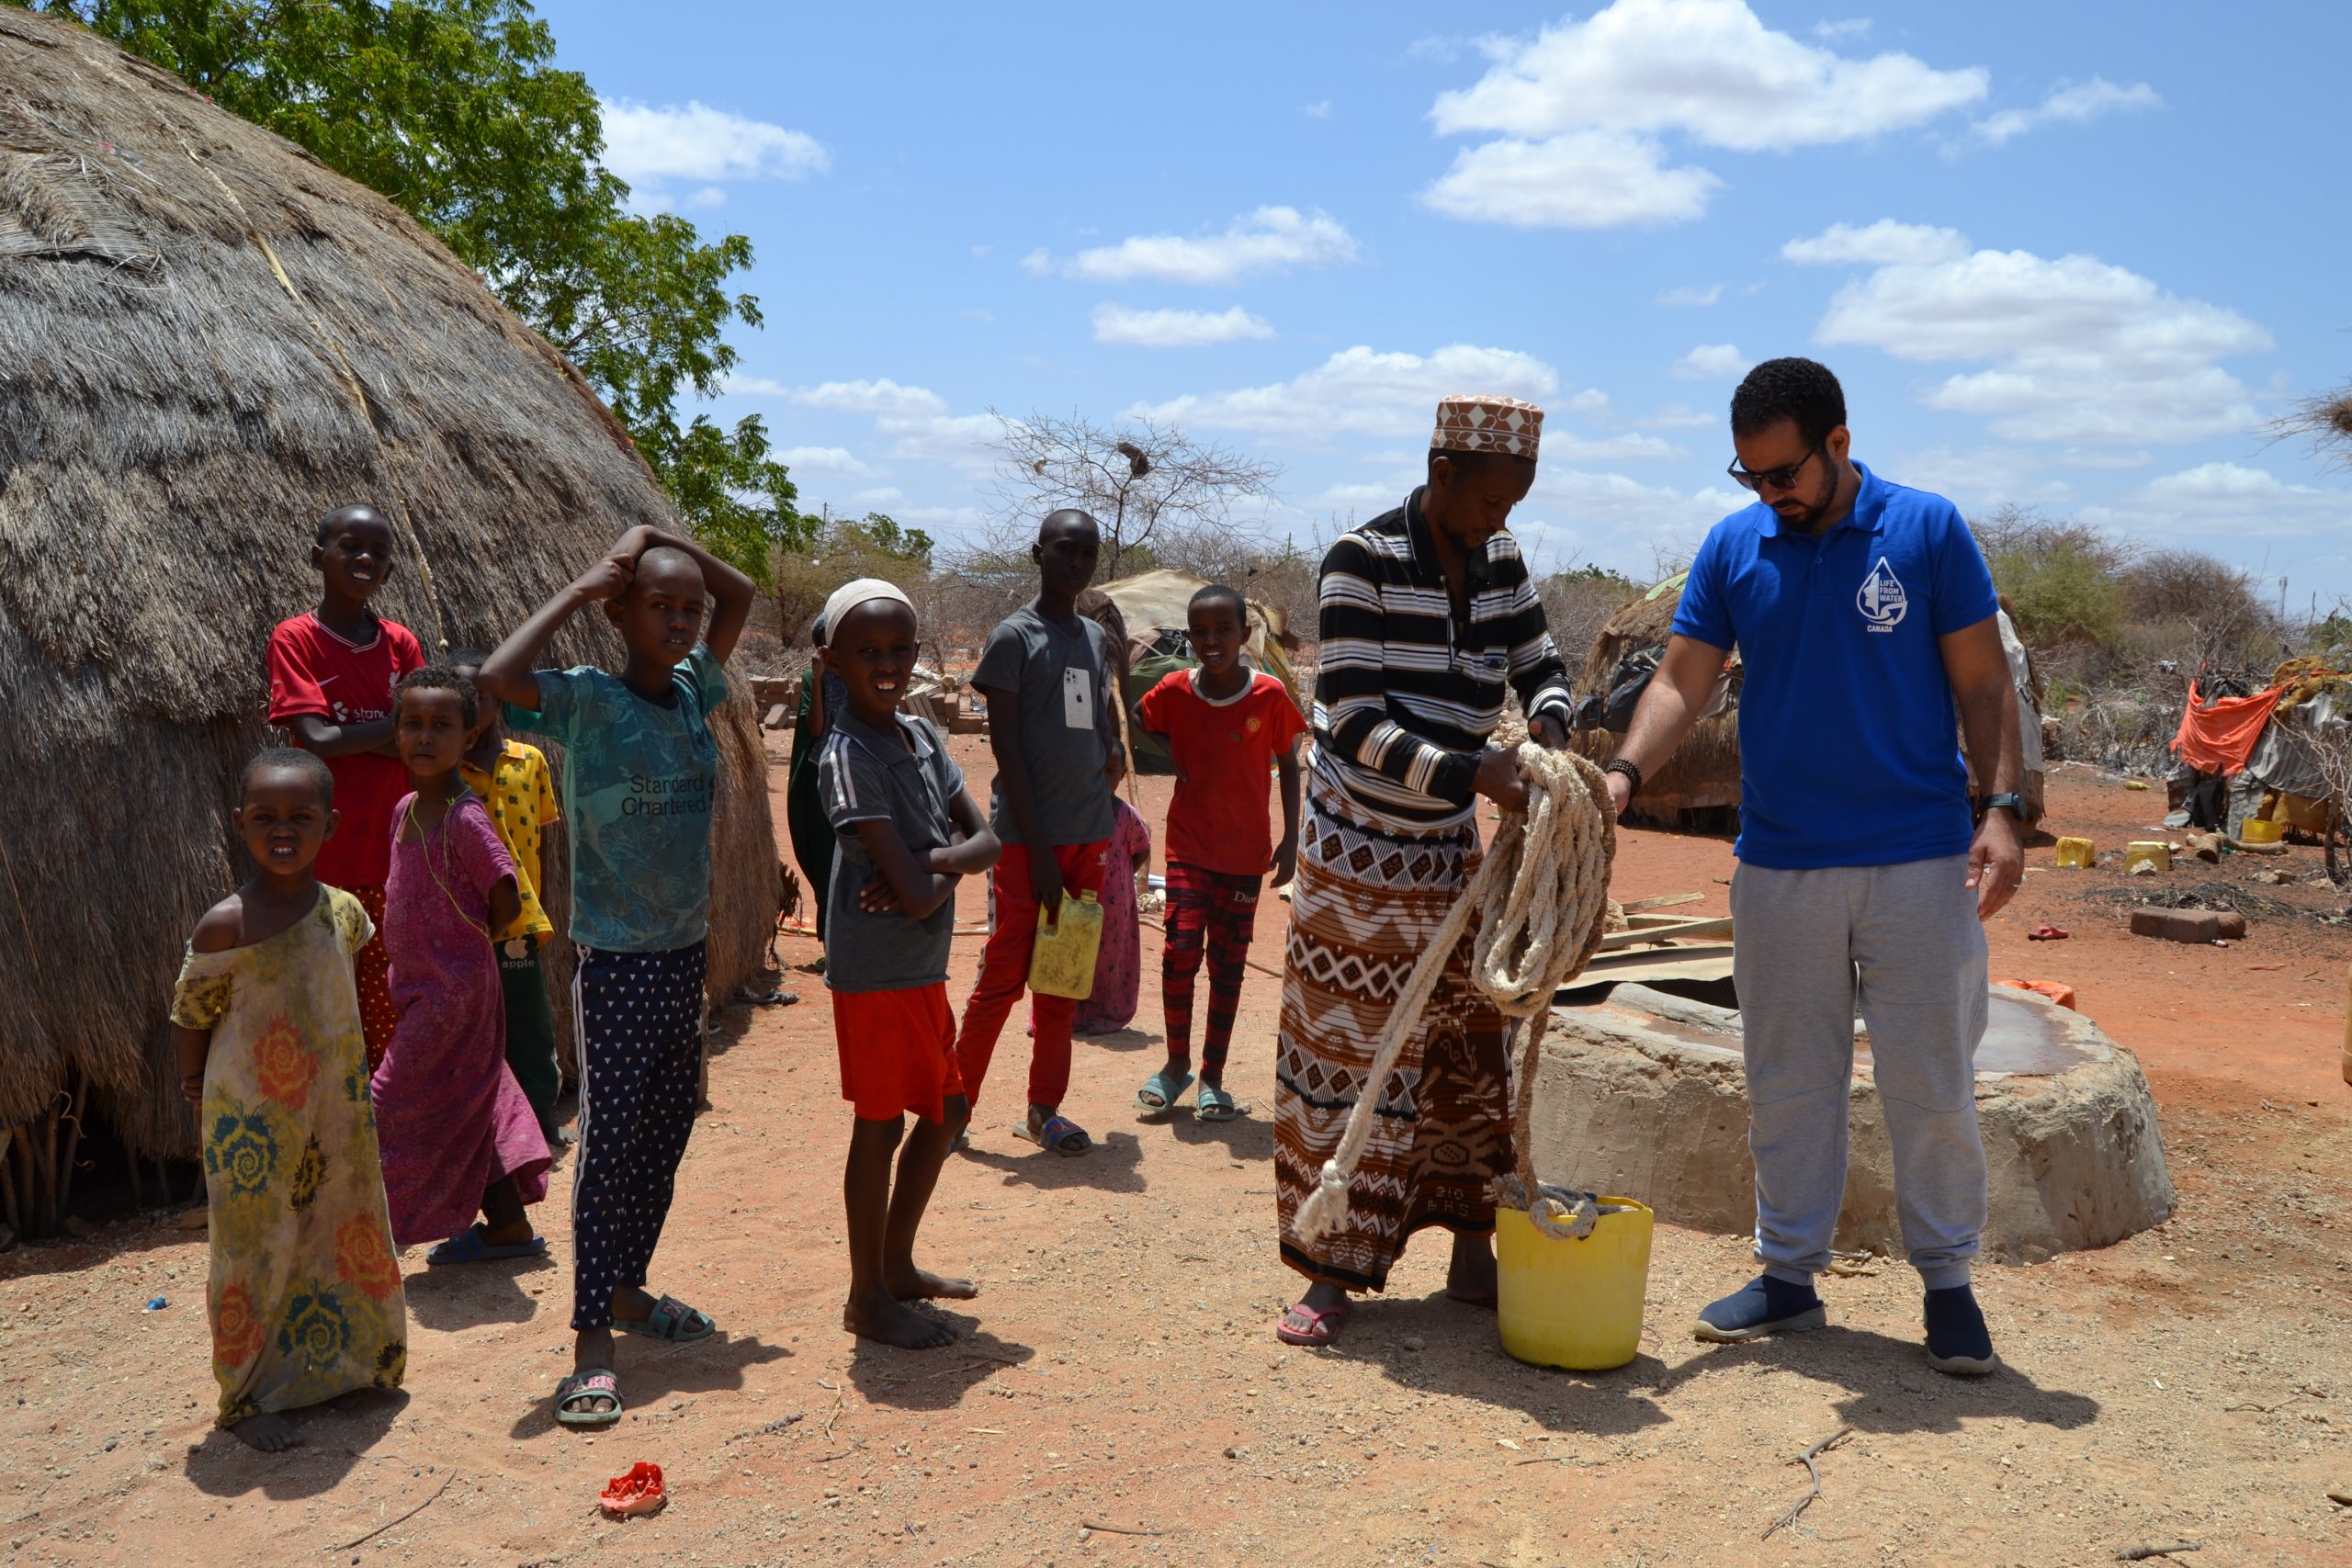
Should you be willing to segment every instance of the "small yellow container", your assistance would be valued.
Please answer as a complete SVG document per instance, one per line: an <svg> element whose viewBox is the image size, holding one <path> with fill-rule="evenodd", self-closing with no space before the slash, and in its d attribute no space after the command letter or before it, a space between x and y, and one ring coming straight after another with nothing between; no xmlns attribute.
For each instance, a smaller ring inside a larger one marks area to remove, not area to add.
<svg viewBox="0 0 2352 1568"><path fill-rule="evenodd" d="M2094 841L2088 838L2075 837L2061 837L2056 841L2054 864L2060 868L2088 868L2096 863L2096 850Z"/></svg>
<svg viewBox="0 0 2352 1568"><path fill-rule="evenodd" d="M1048 922L1045 909L1040 908L1028 984L1033 992L1081 1000L1091 995L1102 934L1103 911L1091 890L1074 899L1064 893L1058 921Z"/></svg>
<svg viewBox="0 0 2352 1568"><path fill-rule="evenodd" d="M2168 844L2162 841L2132 841L2127 844L2123 858L2124 867L2127 874L2133 866L2143 862L2151 862L2158 874L2171 870L2171 857Z"/></svg>
<svg viewBox="0 0 2352 1568"><path fill-rule="evenodd" d="M1581 1240L1551 1238L1539 1231L1522 1210L1498 1207L1496 1213L1498 1280L1498 1321L1503 1346L1510 1356L1524 1362L1582 1371L1608 1370L1629 1364L1638 1352L1645 1303L1646 1279L1655 1223L1652 1210L1626 1197L1601 1197L1604 1211L1590 1235Z"/></svg>
<svg viewBox="0 0 2352 1568"><path fill-rule="evenodd" d="M2274 844L2283 842L2284 825L2279 822L2259 818L2247 818L2240 824L2240 841L2256 844Z"/></svg>

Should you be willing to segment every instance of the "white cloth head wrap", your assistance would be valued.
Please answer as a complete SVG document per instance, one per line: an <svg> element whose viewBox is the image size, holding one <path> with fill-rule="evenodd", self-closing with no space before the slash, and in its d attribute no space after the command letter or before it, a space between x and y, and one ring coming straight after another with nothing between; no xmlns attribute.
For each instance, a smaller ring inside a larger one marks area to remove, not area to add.
<svg viewBox="0 0 2352 1568"><path fill-rule="evenodd" d="M831 630L850 611L865 603L877 599L894 601L913 609L911 603L899 588L887 581L874 578L862 578L846 583L830 594L817 626L819 640L829 643Z"/></svg>

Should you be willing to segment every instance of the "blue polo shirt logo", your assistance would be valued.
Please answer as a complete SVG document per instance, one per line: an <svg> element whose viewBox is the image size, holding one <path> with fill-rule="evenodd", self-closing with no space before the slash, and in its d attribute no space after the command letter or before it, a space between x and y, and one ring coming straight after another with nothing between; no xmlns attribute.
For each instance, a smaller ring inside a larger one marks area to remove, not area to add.
<svg viewBox="0 0 2352 1568"><path fill-rule="evenodd" d="M1857 606L1872 632L1892 632L1904 619L1909 604L1905 590L1885 558L1882 556L1857 592Z"/></svg>

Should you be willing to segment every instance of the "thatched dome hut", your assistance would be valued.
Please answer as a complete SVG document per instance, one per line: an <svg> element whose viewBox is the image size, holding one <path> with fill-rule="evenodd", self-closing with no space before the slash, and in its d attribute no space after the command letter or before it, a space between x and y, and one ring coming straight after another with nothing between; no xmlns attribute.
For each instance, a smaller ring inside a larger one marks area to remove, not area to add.
<svg viewBox="0 0 2352 1568"><path fill-rule="evenodd" d="M163 1016L185 938L200 911L244 875L225 822L237 766L265 738L264 648L272 624L314 600L311 525L334 504L369 501L394 521L401 559L379 607L415 629L427 649L494 641L631 524L676 525L673 509L620 427L570 364L502 307L475 274L395 206L70 22L0 6L0 776L17 812L0 834L1 1127L55 1113L62 1095L84 1088L132 1149L154 1156L192 1152L193 1119L177 1097ZM745 695L722 708L712 987L728 995L758 966L779 891L762 752ZM567 663L618 654L606 626L582 618L555 650Z"/></svg>
<svg viewBox="0 0 2352 1568"><path fill-rule="evenodd" d="M1700 722L1667 763L1646 781L1626 814L1633 820L1670 827L1716 824L1691 815L1737 808L1740 797L1736 703ZM1679 597L1681 580L1679 574L1620 608L1595 637L1575 686L1577 696L1608 696L1625 655L1666 643ZM1576 750L1603 764L1612 758L1622 737L1601 728L1577 732L1571 739Z"/></svg>

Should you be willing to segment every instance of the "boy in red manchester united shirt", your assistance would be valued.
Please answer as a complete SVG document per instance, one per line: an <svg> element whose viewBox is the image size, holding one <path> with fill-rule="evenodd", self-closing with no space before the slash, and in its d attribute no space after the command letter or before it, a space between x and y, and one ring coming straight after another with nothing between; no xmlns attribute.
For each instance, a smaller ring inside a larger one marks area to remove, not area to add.
<svg viewBox="0 0 2352 1568"><path fill-rule="evenodd" d="M268 639L269 723L288 728L299 746L324 759L333 775L340 821L320 851L314 871L319 880L353 894L367 910L377 932L355 956L355 974L369 1067L379 1065L396 1025L382 932L394 807L412 786L392 742L393 689L402 675L425 664L419 640L408 628L375 615L368 604L391 574L394 563L392 527L376 509L363 504L338 508L319 522L311 558L323 581L317 607L278 624Z"/></svg>
<svg viewBox="0 0 2352 1568"><path fill-rule="evenodd" d="M1212 986L1195 1112L1200 1121L1226 1121L1235 1115L1235 1101L1222 1083L1262 879L1271 869L1277 886L1291 880L1297 857L1301 795L1296 743L1307 728L1282 683L1240 663L1248 615L1243 595L1228 586L1214 585L1198 590L1188 604L1188 632L1198 670L1171 671L1145 694L1138 706L1142 727L1166 739L1179 775L1166 829L1167 902L1162 984L1168 1061L1138 1091L1136 1103L1149 1111L1169 1111L1192 1082L1190 1043L1194 981L1206 948ZM1266 795L1270 763L1279 770L1285 834L1278 847L1271 843Z"/></svg>

